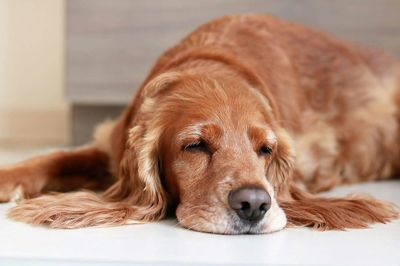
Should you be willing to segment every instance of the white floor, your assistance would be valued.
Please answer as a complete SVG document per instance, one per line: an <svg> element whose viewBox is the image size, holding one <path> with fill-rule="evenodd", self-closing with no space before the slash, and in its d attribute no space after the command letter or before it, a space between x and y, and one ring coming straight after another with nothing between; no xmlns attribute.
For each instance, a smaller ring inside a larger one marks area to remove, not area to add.
<svg viewBox="0 0 400 266"><path fill-rule="evenodd" d="M282 266L295 265L387 265L400 266L400 220L385 225L380 224L368 229L360 230L317 232L306 228L288 229L268 235L250 235L228 236L200 233L181 228L174 219L157 223L109 228L93 228L74 230L55 230L27 225L9 220L6 216L7 210L14 204L0 204L0 265L158 265L278 265ZM342 195L356 191L367 192L378 198L390 200L400 205L400 180L337 188L329 194ZM36 152L4 151L0 152L0 164L11 162Z"/></svg>

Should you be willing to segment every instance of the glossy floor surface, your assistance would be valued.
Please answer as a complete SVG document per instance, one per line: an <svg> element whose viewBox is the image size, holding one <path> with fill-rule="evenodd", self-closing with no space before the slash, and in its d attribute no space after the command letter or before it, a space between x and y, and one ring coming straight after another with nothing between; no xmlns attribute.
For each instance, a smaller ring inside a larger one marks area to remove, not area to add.
<svg viewBox="0 0 400 266"><path fill-rule="evenodd" d="M305 228L294 228L267 235L249 235L229 236L200 233L181 228L174 219L157 223L107 228L92 228L73 230L52 230L41 227L36 227L12 221L6 217L6 212L13 204L0 204L0 265L142 265L278 265L282 266L295 265L400 265L400 220L385 225L381 224L375 225L368 229L358 230L318 232ZM400 180L384 181L338 188L328 194L335 195L345 195L350 192L366 192L378 198L393 201L400 205ZM0 156L0 164L11 162L35 153L18 151L1 151Z"/></svg>

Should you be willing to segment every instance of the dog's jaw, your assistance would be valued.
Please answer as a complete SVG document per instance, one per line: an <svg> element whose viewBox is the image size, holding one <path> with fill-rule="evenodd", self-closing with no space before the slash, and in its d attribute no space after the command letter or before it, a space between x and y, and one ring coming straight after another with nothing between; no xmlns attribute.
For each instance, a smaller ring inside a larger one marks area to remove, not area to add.
<svg viewBox="0 0 400 266"><path fill-rule="evenodd" d="M287 223L287 219L285 213L279 206L276 200L273 197L271 208L260 222L252 224L241 220L233 211L228 209L225 207L221 208L216 206L215 202L207 208L202 208L191 206L179 205L176 212L179 223L184 227L196 231L220 234L263 234L272 233L283 229ZM196 210L196 212L189 213L189 210Z"/></svg>

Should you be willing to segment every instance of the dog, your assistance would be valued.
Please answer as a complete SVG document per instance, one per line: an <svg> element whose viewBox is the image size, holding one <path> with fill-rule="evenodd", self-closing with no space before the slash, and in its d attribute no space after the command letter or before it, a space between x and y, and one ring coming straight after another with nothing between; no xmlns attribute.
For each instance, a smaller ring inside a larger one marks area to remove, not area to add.
<svg viewBox="0 0 400 266"><path fill-rule="evenodd" d="M275 232L289 226L307 226L318 230L363 228L372 223L385 223L399 217L399 210L394 204L365 196L352 195L342 198L323 197L315 194L340 185L375 180L394 178L400 169L400 64L394 59L382 52L340 40L313 29L266 15L258 14L241 14L222 17L202 25L159 58L131 102L116 121L107 121L96 129L93 142L75 149L59 151L0 169L0 200L19 202L9 212L9 217L18 221L55 228L76 228L90 226L109 226L157 221L173 213L183 227L198 231L222 234L254 234ZM86 190L67 193L61 193L78 189Z"/></svg>

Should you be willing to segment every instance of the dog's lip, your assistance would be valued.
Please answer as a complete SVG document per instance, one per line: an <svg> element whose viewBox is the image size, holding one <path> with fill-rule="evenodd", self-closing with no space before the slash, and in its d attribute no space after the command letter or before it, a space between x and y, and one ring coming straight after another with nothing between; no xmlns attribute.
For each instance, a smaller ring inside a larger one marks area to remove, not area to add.
<svg viewBox="0 0 400 266"><path fill-rule="evenodd" d="M256 228L257 225L255 224L251 224L253 225L249 225L249 227L243 230L232 230L234 231L233 234L241 235L244 234L262 234L262 232L260 232L260 230Z"/></svg>
<svg viewBox="0 0 400 266"><path fill-rule="evenodd" d="M218 230L220 231L213 230L188 227L184 224L181 223L179 219L178 220L179 224L183 227L188 229L191 230L204 233L216 234L225 235L239 235L254 234L252 235L259 234L263 234L262 229L258 226L260 226L264 219L259 220L261 221L253 222L253 223L249 221L243 221L237 216L232 213L230 213L230 222L229 227L225 230Z"/></svg>
<svg viewBox="0 0 400 266"><path fill-rule="evenodd" d="M240 219L240 218L236 213L232 212L231 213L231 218L230 218L232 223L231 227L232 233L230 234L238 234L236 235L243 234L258 234L262 233L259 227L263 222L265 218L260 219L262 220L254 221L249 221Z"/></svg>

